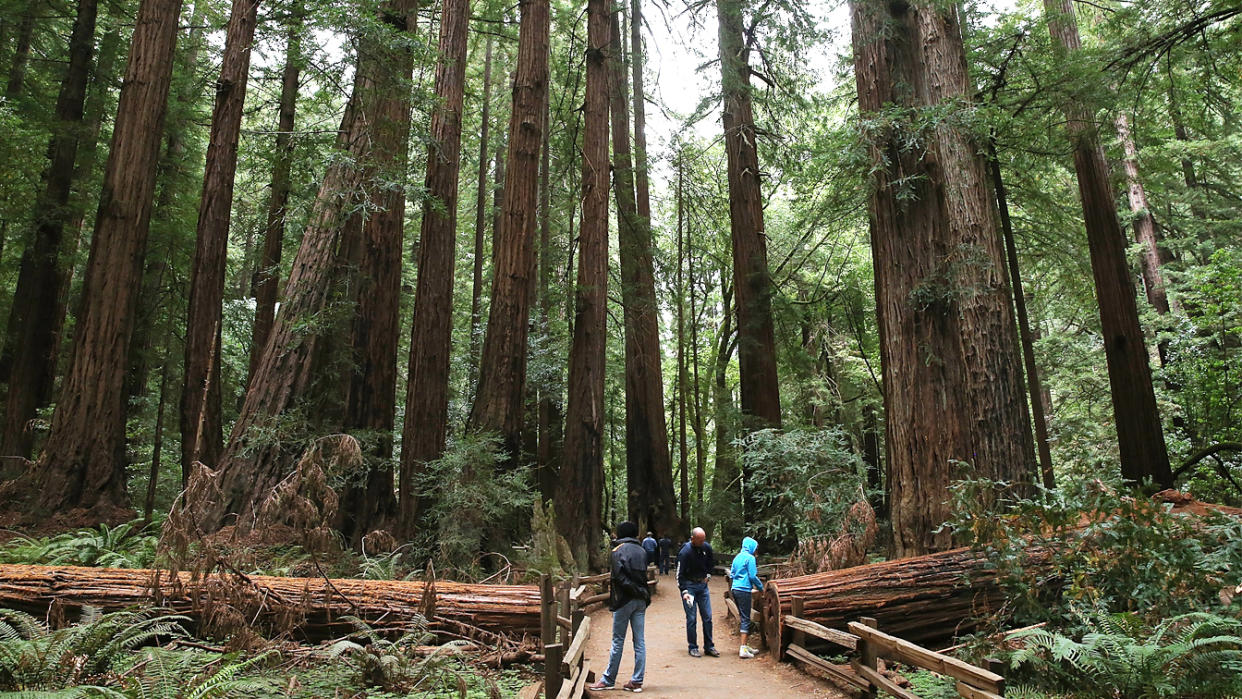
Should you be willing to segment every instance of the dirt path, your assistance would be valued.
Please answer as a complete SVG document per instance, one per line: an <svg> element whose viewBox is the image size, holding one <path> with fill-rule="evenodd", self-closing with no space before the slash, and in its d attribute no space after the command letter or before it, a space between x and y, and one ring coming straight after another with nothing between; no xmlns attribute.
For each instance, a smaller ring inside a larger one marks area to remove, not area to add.
<svg viewBox="0 0 1242 699"><path fill-rule="evenodd" d="M713 617L713 640L722 657L691 658L688 654L685 632L685 616L672 575L659 577L658 591L646 613L645 633L646 647L646 665L643 696L662 697L692 697L700 699L734 696L744 696L786 699L809 697L844 699L848 696L828 682L810 676L785 663L777 663L766 650L755 658L743 660L738 657L739 637L735 619L726 623L726 608L723 595L726 583L722 576L714 576L710 582ZM597 677L601 676L607 664L611 638L611 613L605 608L592 614L592 631L586 654ZM602 696L626 695L618 688L630 679L633 667L632 639L628 635L616 683L618 689Z"/></svg>

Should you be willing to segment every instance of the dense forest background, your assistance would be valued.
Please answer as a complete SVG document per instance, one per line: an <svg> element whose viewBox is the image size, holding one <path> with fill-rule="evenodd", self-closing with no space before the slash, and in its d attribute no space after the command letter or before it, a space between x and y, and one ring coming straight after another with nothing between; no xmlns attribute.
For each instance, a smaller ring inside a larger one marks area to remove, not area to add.
<svg viewBox="0 0 1242 699"><path fill-rule="evenodd" d="M0 15L0 63L7 81L0 109L0 318L8 318L0 369L5 392L3 447L13 521L57 515L70 524L162 515L179 501L206 530L248 521L291 474L319 467L339 502L327 520L353 547L377 529L463 571L494 565L475 555L528 541L534 504L544 501L578 564L598 563L607 524L628 517L675 537L703 523L725 542L751 531L780 551L840 532L854 503L871 503L890 551L914 554L945 547L949 484L962 477L995 478L1022 492L1084 482L1179 487L1209 502L1238 503L1242 380L1242 211L1238 4L1219 0L950 6L816 5L791 0L583 7L559 3L407 2L5 0Z"/></svg>

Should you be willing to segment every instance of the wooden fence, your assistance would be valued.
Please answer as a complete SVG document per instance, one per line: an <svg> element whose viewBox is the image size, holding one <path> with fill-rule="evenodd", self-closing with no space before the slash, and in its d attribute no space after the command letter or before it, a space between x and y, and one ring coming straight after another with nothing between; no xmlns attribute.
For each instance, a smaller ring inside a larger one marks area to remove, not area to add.
<svg viewBox="0 0 1242 699"><path fill-rule="evenodd" d="M1004 694L1004 678L992 671L977 667L947 655L932 651L900 638L881 632L874 619L866 618L848 624L849 632L826 627L802 617L803 599L795 596L792 601L792 614L784 615L783 624L792 630L792 642L781 651L781 659L787 656L864 691L868 697L875 697L878 688L900 699L918 699L917 695L901 687L882 673L879 661L882 658L925 669L955 679L957 694L968 699L998 699ZM849 650L853 655L849 664L835 664L807 650L807 635Z"/></svg>
<svg viewBox="0 0 1242 699"><path fill-rule="evenodd" d="M587 586L576 577L555 585L549 575L542 575L540 582L541 612L541 640L545 662L544 681L544 696L550 699L575 699L582 697L586 686L594 677L584 656L591 629L591 619L585 613Z"/></svg>

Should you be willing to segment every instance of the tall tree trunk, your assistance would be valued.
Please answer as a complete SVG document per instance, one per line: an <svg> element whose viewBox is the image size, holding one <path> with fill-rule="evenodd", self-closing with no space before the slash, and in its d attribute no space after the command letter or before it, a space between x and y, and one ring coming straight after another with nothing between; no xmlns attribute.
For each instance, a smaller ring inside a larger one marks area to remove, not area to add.
<svg viewBox="0 0 1242 699"><path fill-rule="evenodd" d="M180 409L181 463L188 464L198 461L214 467L222 449L221 378L221 325L230 220L243 108L246 95L251 52L260 0L233 0L230 18L227 25L220 74L215 87L215 97L197 222L196 245L190 279L184 358L183 386Z"/></svg>
<svg viewBox="0 0 1242 699"><path fill-rule="evenodd" d="M635 186L636 190L636 204L638 216L650 226L651 215L650 192L646 135L645 131L646 121L645 115L644 54L641 32L643 18L641 6L643 0L630 0L630 55L633 90Z"/></svg>
<svg viewBox="0 0 1242 699"><path fill-rule="evenodd" d="M470 355L469 360L471 383L477 378L478 364L479 337L481 332L481 298L483 282L483 263L485 232L490 121L491 80L493 47L493 37L489 34L486 41L483 82L483 89L477 183L474 240L472 264L473 271L470 324Z"/></svg>
<svg viewBox="0 0 1242 699"><path fill-rule="evenodd" d="M522 5L517 68L513 82L507 164L502 207L493 245L493 273L488 324L482 348L478 386L467 426L471 433L499 433L505 453L514 458L521 446L530 308L536 270L535 247L537 220L538 177L544 114L543 103L547 96L550 17L547 0L530 0Z"/></svg>
<svg viewBox="0 0 1242 699"><path fill-rule="evenodd" d="M702 397L700 383L700 373L698 328L700 319L696 303L695 257L692 242L684 250L687 266L688 286L687 291L690 303L690 357L693 381L693 428L695 440L696 474L696 500L701 514L705 499L705 473L706 459Z"/></svg>
<svg viewBox="0 0 1242 699"><path fill-rule="evenodd" d="M294 126L302 60L301 49L304 7L298 1L290 11L288 22L286 52L278 110L278 123L263 246L260 262L253 281L252 292L256 300L256 307L249 361L248 380L256 372L272 329L278 292L279 276L287 214L287 206L292 184L290 173L293 155L292 133Z"/></svg>
<svg viewBox="0 0 1242 699"><path fill-rule="evenodd" d="M1082 104L1065 105L1068 131L1074 155L1099 308L1120 452L1121 473L1125 479L1138 483L1150 478L1159 488L1173 487L1173 478L1154 392L1146 347L1139 321L1132 278L1126 256L1126 242L1117 213L1107 163L1090 113ZM1044 0L1052 38L1068 52L1078 51L1080 43L1073 6L1069 0Z"/></svg>
<svg viewBox="0 0 1242 699"><path fill-rule="evenodd" d="M65 227L71 215L70 197L76 174L75 165L83 129L83 119L94 44L97 10L97 0L80 0L69 43L69 59L56 103L54 131L48 148L49 161L44 174L43 188L35 203L33 240L23 253L11 310L7 335L10 345L5 352L11 359L3 432L0 436L0 455L30 458L33 440L26 426L50 400L59 355L57 346L60 293L65 274L61 260Z"/></svg>
<svg viewBox="0 0 1242 699"><path fill-rule="evenodd" d="M680 483L680 508L683 520L687 517L686 513L697 514L697 507L693 512L689 506L691 499L688 462L685 413L686 409L686 377L684 301L685 291L683 274L686 233L684 225L684 211L679 200L677 242L676 250L677 266L675 280L676 296L676 382L674 390L673 408L678 430L677 438L678 450L678 471Z"/></svg>
<svg viewBox="0 0 1242 699"><path fill-rule="evenodd" d="M345 157L333 161L324 176L285 289L284 298L259 365L251 378L244 402L219 463L218 485L221 491L214 501L199 503L204 531L222 527L232 513L246 517L286 474L291 457L290 445L264 434L281 415L294 409L306 395L312 381L312 359L320 355L322 337L304 328L327 305L343 247L343 228L350 225L345 216L361 184L373 176L373 148L383 149L383 127L375 123L384 98L397 99L396 92L405 88L395 67L406 53L404 34L413 30L417 0L392 0L384 4L381 15L393 34L360 53L351 96L344 113L338 147L346 151Z"/></svg>
<svg viewBox="0 0 1242 699"><path fill-rule="evenodd" d="M440 58L435 83L437 106L433 114L427 163L421 237L408 370L408 388L400 466L400 505L402 530L412 535L421 509L413 491L417 474L444 452L447 434L449 374L452 330L461 132L470 0L444 0L441 18L439 45Z"/></svg>
<svg viewBox="0 0 1242 699"><path fill-rule="evenodd" d="M181 4L180 0L144 0L139 8L113 133L69 367L53 417L48 445L41 458L40 506L55 512L76 507L123 506L128 502L125 485L125 446L126 428L125 373L150 219L157 156L162 134Z"/></svg>
<svg viewBox="0 0 1242 699"><path fill-rule="evenodd" d="M1043 389L1033 349L1034 344L1021 277L1016 244L1003 177L993 141L989 141L988 152L989 167L998 207L1005 247L1011 290L1018 323L1019 337L1023 356L1034 431L1034 443L1038 456L1043 487L1049 489L1056 487L1047 428L1047 410L1043 395Z"/></svg>
<svg viewBox="0 0 1242 699"><path fill-rule="evenodd" d="M5 100L11 102L19 98L24 90L26 72L29 64L31 48L38 11L42 9L40 2L30 1L19 19L14 52L9 68L5 92Z"/></svg>
<svg viewBox="0 0 1242 699"><path fill-rule="evenodd" d="M986 165L969 133L945 122L927 130L920 149L906 148L912 124L898 123L870 138L869 149L876 179L869 202L887 425L888 487L897 556L914 555L950 547L951 535L939 529L949 515L949 485L956 479L969 475L1020 484L1030 482L1034 465L1026 403L1021 384L1018 350L994 199L988 185ZM910 110L935 109L965 100L972 94L957 10L951 6L861 0L852 4L854 57L860 112L864 119L894 104Z"/></svg>
<svg viewBox="0 0 1242 699"><path fill-rule="evenodd" d="M143 515L143 523L150 523L153 515L155 499L161 467L166 406L171 362L166 362L161 366L160 375L159 395L156 410L156 419L153 436L150 468L148 474L148 482L144 500Z"/></svg>
<svg viewBox="0 0 1242 699"><path fill-rule="evenodd" d="M713 369L713 397L715 429L715 460L712 484L713 510L718 514L741 512L743 508L740 475L732 442L735 435L734 407L727 379L728 368L736 345L736 332L733 324L732 301L733 291L726 278L727 272L722 266L721 275L722 314ZM718 540L735 540L742 532L722 526L712 534Z"/></svg>
<svg viewBox="0 0 1242 699"><path fill-rule="evenodd" d="M1124 112L1119 112L1115 119L1115 126L1123 146L1125 157L1123 162L1127 181L1127 193L1133 220L1133 225L1136 238L1143 248L1141 272L1147 299L1159 315L1167 315L1175 304L1169 300L1162 266L1171 259L1171 255L1160 246L1160 234L1158 225L1151 211L1144 186L1140 177L1138 166L1138 151L1130 130L1128 118ZM1167 347L1161 342L1160 355L1162 363L1166 362Z"/></svg>
<svg viewBox="0 0 1242 699"><path fill-rule="evenodd" d="M680 525L674 491L664 410L658 323L658 308L655 293L650 220L637 211L633 162L631 158L628 115L631 107L626 86L628 77L622 60L621 17L619 12L612 18L610 59L611 107L611 127L613 150L613 179L618 214L625 352L627 501L627 515L645 531L652 528L661 532L680 531ZM682 432L684 449L684 414ZM682 396L684 413L684 382Z"/></svg>
<svg viewBox="0 0 1242 699"><path fill-rule="evenodd" d="M739 337L738 349L742 412L748 429L781 428L781 411L771 301L773 289L767 262L766 240L760 184L761 172L757 154L756 134L752 109L749 60L750 46L744 40L741 0L717 0L723 100L722 120L724 125L727 156L734 283Z"/></svg>
<svg viewBox="0 0 1242 699"><path fill-rule="evenodd" d="M586 88L583 117L584 129L582 152L582 216L573 337L569 357L568 399L560 492L555 500L558 529L566 539L580 568L602 566L601 492L603 476L603 432L608 266L608 71L605 56L610 39L610 16L608 0L587 0Z"/></svg>
<svg viewBox="0 0 1242 699"><path fill-rule="evenodd" d="M541 387L538 408L538 440L537 459L539 475L538 481L542 500L546 502L553 500L557 489L558 465L557 456L561 441L561 408L562 376L557 366L550 382ZM540 225L539 282L540 320L543 333L550 337L552 332L551 323L552 310L551 280L553 267L551 233L550 154L551 150L550 137L551 133L550 94L545 102L544 136L542 146L540 178Z"/></svg>

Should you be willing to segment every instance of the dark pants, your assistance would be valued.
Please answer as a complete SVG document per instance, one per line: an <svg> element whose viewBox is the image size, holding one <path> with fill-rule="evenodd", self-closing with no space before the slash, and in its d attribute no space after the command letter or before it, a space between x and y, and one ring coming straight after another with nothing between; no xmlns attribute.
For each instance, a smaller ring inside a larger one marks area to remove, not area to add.
<svg viewBox="0 0 1242 699"><path fill-rule="evenodd" d="M659 572L664 575L668 574L670 567L670 558L668 554L662 552L659 557Z"/></svg>
<svg viewBox="0 0 1242 699"><path fill-rule="evenodd" d="M746 634L750 633L751 623L752 597L752 592L748 590L733 589L731 592L739 612L741 633Z"/></svg>
<svg viewBox="0 0 1242 699"><path fill-rule="evenodd" d="M699 647L697 641L697 629L696 608L703 621L703 649L714 649L714 644L712 638L712 613L708 586L706 582L688 582L684 590L694 596L688 605L683 598L683 606L686 616L687 639L689 649L693 650Z"/></svg>

